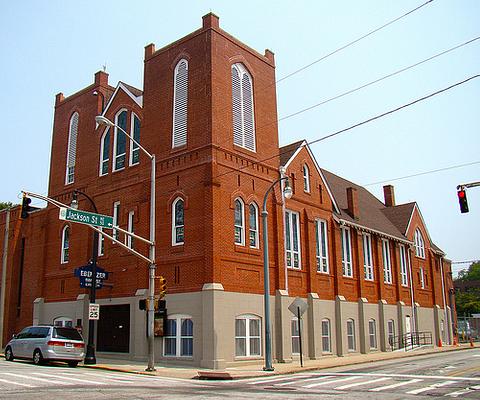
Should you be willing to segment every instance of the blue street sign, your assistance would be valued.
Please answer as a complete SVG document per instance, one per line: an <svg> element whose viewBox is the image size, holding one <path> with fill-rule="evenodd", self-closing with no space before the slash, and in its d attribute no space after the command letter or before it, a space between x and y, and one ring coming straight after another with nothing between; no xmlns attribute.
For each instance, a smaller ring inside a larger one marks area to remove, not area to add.
<svg viewBox="0 0 480 400"><path fill-rule="evenodd" d="M92 264L88 264L88 265L77 268L74 271L74 275L80 279L80 287L85 288L92 288L92 279L93 275L92 270ZM97 265L96 268L96 289L101 289L103 286L103 281L108 279L109 273Z"/></svg>

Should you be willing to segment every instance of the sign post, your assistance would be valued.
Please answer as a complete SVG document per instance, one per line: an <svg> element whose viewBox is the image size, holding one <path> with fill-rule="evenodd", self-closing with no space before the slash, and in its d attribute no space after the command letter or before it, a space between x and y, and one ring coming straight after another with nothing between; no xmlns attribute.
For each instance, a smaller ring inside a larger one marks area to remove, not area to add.
<svg viewBox="0 0 480 400"><path fill-rule="evenodd" d="M302 299L300 298L296 298L288 308L292 313L293 314L297 316L298 322L299 340L300 362L302 368L303 366L303 356L302 345L301 322L301 316L304 314L308 307L307 303Z"/></svg>

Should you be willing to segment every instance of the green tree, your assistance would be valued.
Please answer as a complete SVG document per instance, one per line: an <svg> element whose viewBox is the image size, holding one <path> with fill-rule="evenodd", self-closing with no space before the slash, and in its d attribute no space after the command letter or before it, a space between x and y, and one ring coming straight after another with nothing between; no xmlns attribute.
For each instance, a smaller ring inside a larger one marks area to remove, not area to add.
<svg viewBox="0 0 480 400"><path fill-rule="evenodd" d="M459 272L458 277L456 280L463 281L480 281L480 261L476 261L471 264L468 269L464 269Z"/></svg>
<svg viewBox="0 0 480 400"><path fill-rule="evenodd" d="M5 208L13 207L14 205L13 203L9 202L0 202L0 210L7 209Z"/></svg>
<svg viewBox="0 0 480 400"><path fill-rule="evenodd" d="M480 261L476 261L471 264L468 269L461 270L458 275L455 281L460 282L472 282L472 287L473 286L477 286L476 288L471 288L464 292L457 291L455 295L455 301L457 313L458 316L466 315L470 315L474 313L480 313ZM478 286L473 283L474 281L478 282Z"/></svg>

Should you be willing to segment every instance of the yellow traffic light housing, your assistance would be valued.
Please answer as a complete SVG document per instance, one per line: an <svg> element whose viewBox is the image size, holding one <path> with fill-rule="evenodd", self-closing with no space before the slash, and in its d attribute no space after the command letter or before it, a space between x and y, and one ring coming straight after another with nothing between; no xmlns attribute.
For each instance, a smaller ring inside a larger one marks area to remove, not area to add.
<svg viewBox="0 0 480 400"><path fill-rule="evenodd" d="M166 279L162 276L161 276L157 279L159 280L158 289L158 294L160 299L164 298L166 294L167 290Z"/></svg>

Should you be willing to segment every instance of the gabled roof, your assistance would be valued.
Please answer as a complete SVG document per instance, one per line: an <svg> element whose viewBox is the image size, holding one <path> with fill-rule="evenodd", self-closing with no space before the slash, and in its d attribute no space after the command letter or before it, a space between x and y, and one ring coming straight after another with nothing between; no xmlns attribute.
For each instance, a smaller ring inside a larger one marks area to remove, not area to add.
<svg viewBox="0 0 480 400"><path fill-rule="evenodd" d="M325 178L322 171L317 162L308 144L305 140L302 140L280 148L280 165L287 168L290 163L301 150L304 147L312 160L316 169L325 185L328 194L331 200L335 211L339 213L339 209L336 201L326 179Z"/></svg>
<svg viewBox="0 0 480 400"><path fill-rule="evenodd" d="M102 115L105 116L108 110L119 91L119 90L123 90L140 108L143 104L143 92L140 90L130 85L124 83L120 81L117 86L115 90L109 99L107 104L104 109Z"/></svg>
<svg viewBox="0 0 480 400"><path fill-rule="evenodd" d="M415 207L416 202L412 202L408 203L391 207L384 207L383 212L387 217L400 231L405 236Z"/></svg>
<svg viewBox="0 0 480 400"><path fill-rule="evenodd" d="M340 211L337 217L342 221L383 234L404 241L408 241L404 234L398 228L384 213L385 205L367 190L363 187L353 183L334 174L326 170L321 169L328 183L339 206ZM357 195L359 214L358 218L353 218L347 211L348 207L347 198L347 188L351 187L357 189Z"/></svg>

